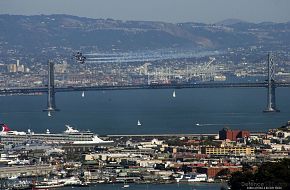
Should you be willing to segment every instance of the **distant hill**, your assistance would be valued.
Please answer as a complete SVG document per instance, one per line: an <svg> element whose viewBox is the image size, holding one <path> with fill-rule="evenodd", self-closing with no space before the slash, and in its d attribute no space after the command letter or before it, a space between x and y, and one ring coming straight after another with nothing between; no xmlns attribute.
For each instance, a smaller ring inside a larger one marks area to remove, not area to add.
<svg viewBox="0 0 290 190"><path fill-rule="evenodd" d="M215 23L216 25L220 25L229 26L234 24L243 23L247 23L245 21L238 19L228 19Z"/></svg>
<svg viewBox="0 0 290 190"><path fill-rule="evenodd" d="M79 17L67 15L44 15L30 16L8 15L0 15L0 47L9 47L24 48L30 50L38 50L47 48L62 47L77 49L81 47L86 47L104 50L110 50L115 49L127 51L128 50L134 50L166 48L198 48L213 49L233 47L244 47L254 45L273 45L278 46L288 45L290 41L290 23L266 23L254 24L232 19L215 24L189 23L181 23L175 24L163 22L135 21L126 21L107 19L95 19Z"/></svg>

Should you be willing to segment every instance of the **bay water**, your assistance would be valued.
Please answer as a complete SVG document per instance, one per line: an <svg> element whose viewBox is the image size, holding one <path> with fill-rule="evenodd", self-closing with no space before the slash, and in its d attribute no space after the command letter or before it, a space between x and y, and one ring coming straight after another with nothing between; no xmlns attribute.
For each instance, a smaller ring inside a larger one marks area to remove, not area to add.
<svg viewBox="0 0 290 190"><path fill-rule="evenodd" d="M48 117L47 112L41 111L46 108L46 94L38 96L0 96L0 121L7 124L12 130L25 131L29 129L35 132L45 132L48 128L52 133L64 131L67 124L81 130L90 130L100 135L113 134L159 134L216 133L224 127L229 127L233 129L246 129L252 131L266 131L271 128L279 127L286 123L290 118L290 89L286 88L280 88L276 89L277 107L282 111L278 113L262 113L266 106L267 96L265 88L219 88L215 89L176 89L176 98L172 96L173 90L168 89L156 90L126 90L85 92L85 97L81 96L82 92L69 92L56 94L56 103L60 111L52 113L52 117ZM143 125L137 126L138 119Z"/></svg>

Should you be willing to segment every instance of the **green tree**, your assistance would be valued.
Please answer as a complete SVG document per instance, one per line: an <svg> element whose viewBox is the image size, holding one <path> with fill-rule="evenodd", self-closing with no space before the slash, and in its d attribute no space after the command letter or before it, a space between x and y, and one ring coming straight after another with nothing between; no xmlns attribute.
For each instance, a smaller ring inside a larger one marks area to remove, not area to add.
<svg viewBox="0 0 290 190"><path fill-rule="evenodd" d="M266 186L267 187L281 187L286 190L290 189L290 159L284 159L277 162L266 162L261 165L258 169L257 172L253 173L252 172L248 170L244 170L243 172L237 172L233 173L229 181L229 185L233 188L231 189L240 190L247 189L247 186L255 186L255 184L262 184Z"/></svg>

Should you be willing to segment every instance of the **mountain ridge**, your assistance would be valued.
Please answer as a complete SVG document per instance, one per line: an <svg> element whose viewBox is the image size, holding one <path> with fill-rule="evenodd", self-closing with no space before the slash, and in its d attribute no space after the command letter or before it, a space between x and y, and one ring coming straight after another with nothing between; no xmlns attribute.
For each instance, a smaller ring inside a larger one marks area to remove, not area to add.
<svg viewBox="0 0 290 190"><path fill-rule="evenodd" d="M234 19L230 19L213 24L208 24L191 22L177 23L178 24L158 21L126 21L110 19L96 19L63 14L45 15L36 15L30 16L2 14L0 17L0 43L4 46L14 47L19 46L31 49L30 50L48 47L69 47L74 49L78 49L84 46L88 47L93 46L101 50L119 49L124 50L170 48L196 48L215 49L237 47L242 47L254 45L265 45L276 44L284 45L290 42L290 22L282 23L275 23L265 22L256 24Z"/></svg>

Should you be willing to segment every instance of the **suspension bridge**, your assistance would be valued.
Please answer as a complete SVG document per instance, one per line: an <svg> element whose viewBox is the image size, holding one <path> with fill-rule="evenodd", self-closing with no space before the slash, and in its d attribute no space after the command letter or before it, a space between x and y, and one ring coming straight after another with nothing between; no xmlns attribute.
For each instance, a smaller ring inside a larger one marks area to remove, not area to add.
<svg viewBox="0 0 290 190"><path fill-rule="evenodd" d="M152 89L174 89L197 88L267 88L267 106L264 112L279 112L276 106L276 100L275 89L278 87L290 87L290 83L280 82L276 82L274 78L275 76L275 65L272 54L268 54L267 67L267 79L263 82L239 83L222 83L220 82L216 83L212 82L208 83L197 83L191 84L187 83L181 84L155 84L133 85L127 85L95 86L83 86L71 87L73 86L65 87L55 87L54 80L54 63L48 60L48 82L47 86L34 88L18 88L0 89L0 95L11 94L17 95L20 94L47 93L47 109L43 110L50 112L58 110L56 106L56 99L55 94L59 92L87 91L122 90Z"/></svg>

